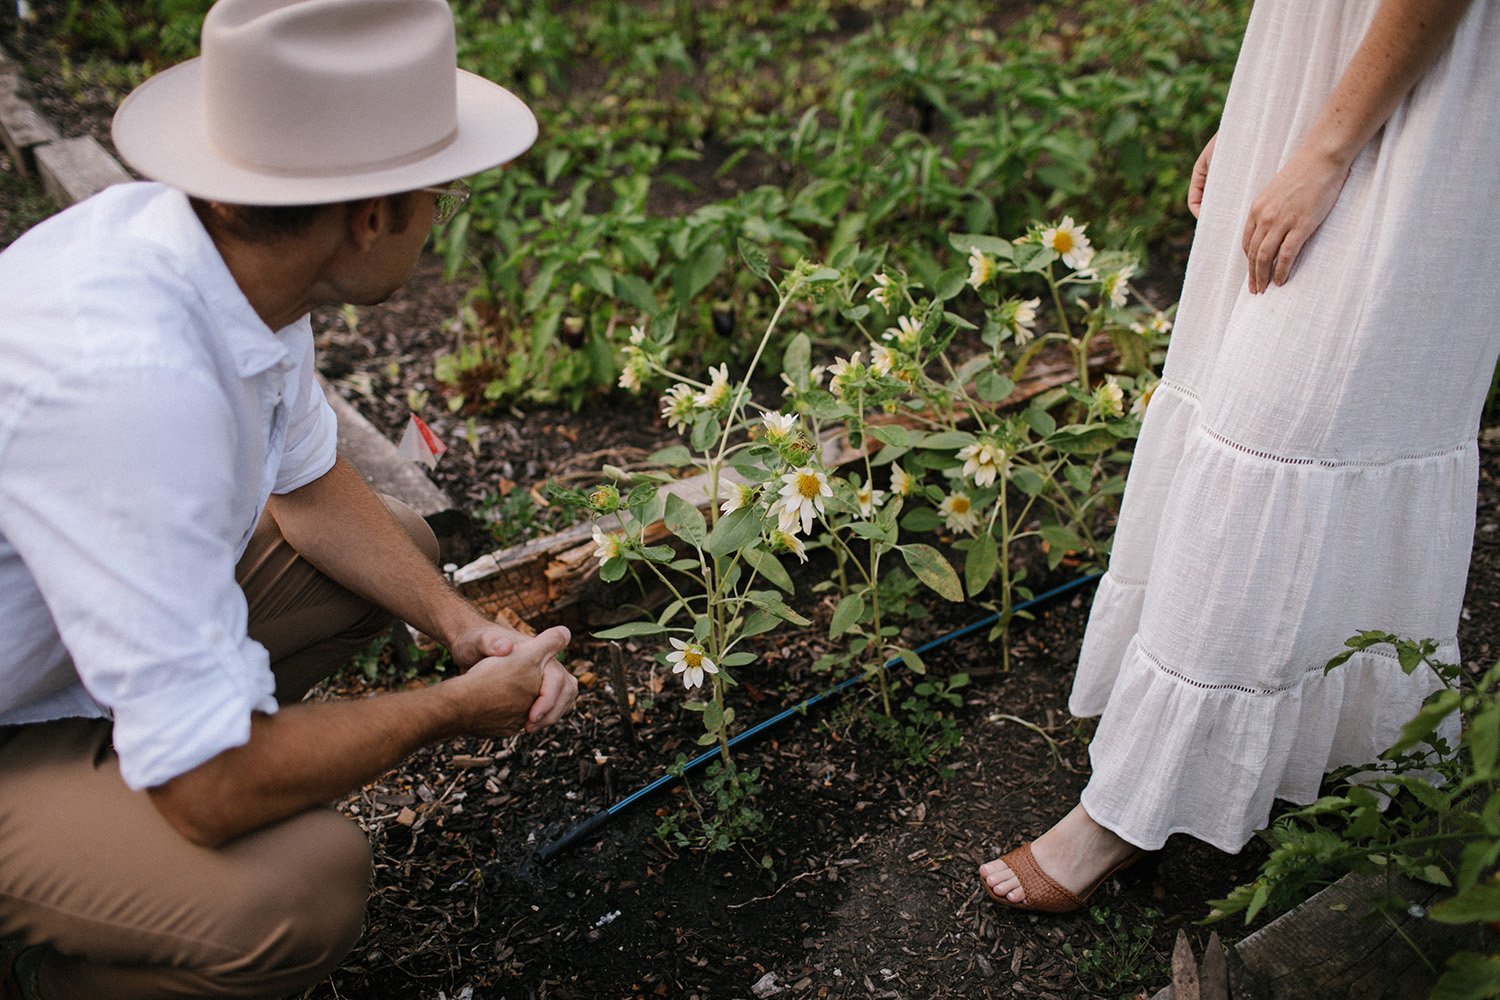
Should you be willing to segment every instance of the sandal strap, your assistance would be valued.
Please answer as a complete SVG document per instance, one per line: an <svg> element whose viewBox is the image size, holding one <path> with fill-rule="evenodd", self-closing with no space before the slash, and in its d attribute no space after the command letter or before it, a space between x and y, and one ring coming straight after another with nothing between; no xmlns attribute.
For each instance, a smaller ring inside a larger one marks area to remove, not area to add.
<svg viewBox="0 0 1500 1000"><path fill-rule="evenodd" d="M1038 865L1031 850L1031 843L1027 842L1001 858L1017 877L1026 893L1026 899L1021 904L1009 904L1019 909L1048 913L1070 913L1083 907L1085 901L1057 882Z"/></svg>

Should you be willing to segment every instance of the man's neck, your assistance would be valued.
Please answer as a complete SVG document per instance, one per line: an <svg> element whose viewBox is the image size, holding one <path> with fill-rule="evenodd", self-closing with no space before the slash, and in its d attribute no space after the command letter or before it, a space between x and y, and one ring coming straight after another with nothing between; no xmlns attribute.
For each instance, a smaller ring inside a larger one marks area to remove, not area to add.
<svg viewBox="0 0 1500 1000"><path fill-rule="evenodd" d="M279 330L307 314L322 301L315 292L322 282L323 269L332 252L336 234L316 224L304 233L265 241L249 241L236 238L206 216L207 210L195 206L195 210L234 280L257 315L273 331Z"/></svg>

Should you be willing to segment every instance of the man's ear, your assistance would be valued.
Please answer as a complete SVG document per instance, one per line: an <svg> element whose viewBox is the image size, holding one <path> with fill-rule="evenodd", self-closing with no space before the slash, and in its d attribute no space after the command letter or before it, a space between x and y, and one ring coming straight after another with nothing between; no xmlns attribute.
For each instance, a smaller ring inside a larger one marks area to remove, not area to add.
<svg viewBox="0 0 1500 1000"><path fill-rule="evenodd" d="M385 197L373 197L353 201L346 203L345 228L346 236L356 249L363 251L368 250L378 237L388 228L390 207Z"/></svg>

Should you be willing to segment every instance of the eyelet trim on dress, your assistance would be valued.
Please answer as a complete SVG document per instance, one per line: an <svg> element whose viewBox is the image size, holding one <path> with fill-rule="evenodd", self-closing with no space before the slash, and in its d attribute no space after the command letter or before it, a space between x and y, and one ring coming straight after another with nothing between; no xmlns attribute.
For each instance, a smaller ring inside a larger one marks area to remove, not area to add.
<svg viewBox="0 0 1500 1000"><path fill-rule="evenodd" d="M1449 456L1472 447L1472 442L1462 442L1429 452L1401 454L1378 459L1358 460L1343 460L1323 459L1306 456L1288 456L1252 448L1200 423L1197 429L1212 440L1247 456L1288 465L1328 468L1366 468L1386 466L1404 462L1430 460ZM1163 378L1159 385L1185 398L1202 410L1202 400L1195 390L1173 379Z"/></svg>
<svg viewBox="0 0 1500 1000"><path fill-rule="evenodd" d="M1275 695L1280 694L1300 685L1310 675L1324 672L1325 667L1321 665L1309 669L1296 681L1276 688L1268 688L1231 684L1212 684L1192 679L1169 667L1154 653L1145 647L1137 636L1134 643L1140 652L1157 671L1185 684L1203 690L1217 691L1226 690L1257 696ZM1367 654L1394 661L1400 660L1395 651L1384 648L1368 648L1355 656ZM1456 637L1438 645L1439 649L1456 647Z"/></svg>

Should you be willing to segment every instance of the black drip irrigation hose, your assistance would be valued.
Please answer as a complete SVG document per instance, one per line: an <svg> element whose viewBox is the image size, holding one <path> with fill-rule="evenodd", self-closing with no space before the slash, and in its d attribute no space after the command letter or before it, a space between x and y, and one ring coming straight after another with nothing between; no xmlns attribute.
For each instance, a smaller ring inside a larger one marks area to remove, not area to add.
<svg viewBox="0 0 1500 1000"><path fill-rule="evenodd" d="M681 776L719 756L720 750L716 748L704 752L685 764L679 773L666 773L612 805L583 820L554 841L541 847L536 853L537 860L546 863L650 794L676 782ZM803 715L813 706L869 678L865 673L845 679L827 690L810 697L732 737L727 744L732 748L761 734L794 716ZM1015 605L1011 612L1024 610L1063 595L1098 580L1102 574L1094 573L1071 581ZM997 622L1000 614L993 613L919 646L912 652L920 654ZM891 668L903 662L899 656L886 661L885 668Z"/></svg>

